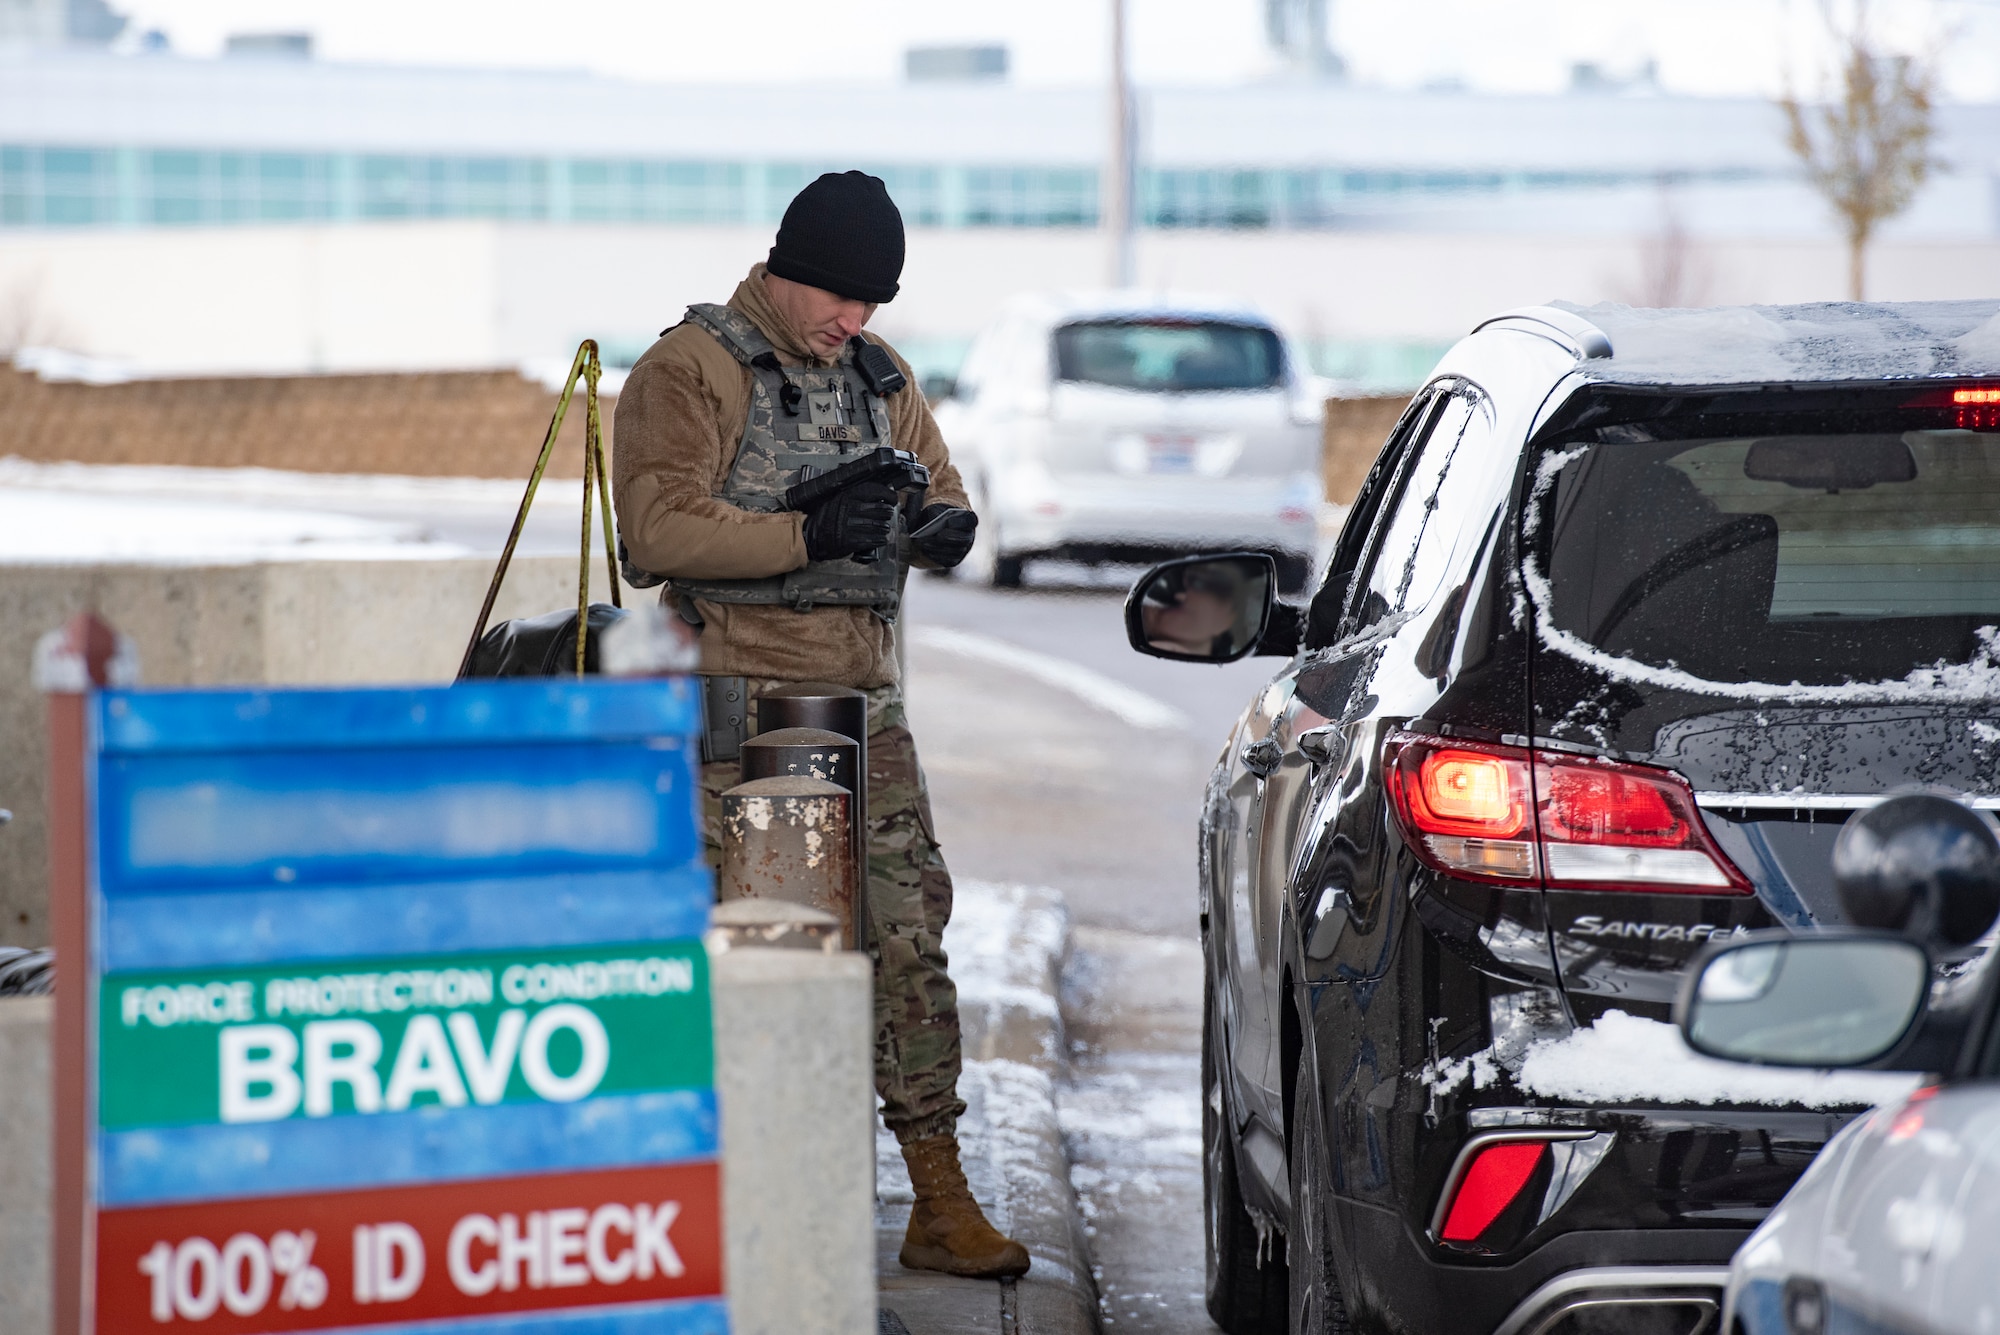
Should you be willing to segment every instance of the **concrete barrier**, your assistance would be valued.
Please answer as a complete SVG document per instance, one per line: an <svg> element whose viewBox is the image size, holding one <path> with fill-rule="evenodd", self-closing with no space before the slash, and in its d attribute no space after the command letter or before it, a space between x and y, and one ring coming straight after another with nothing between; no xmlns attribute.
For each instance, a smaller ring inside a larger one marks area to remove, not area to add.
<svg viewBox="0 0 2000 1335"><path fill-rule="evenodd" d="M712 986L716 1043L716 1085L722 1123L725 1263L733 1335L795 1335L806 1330L835 1335L873 1335L877 1327L874 1227L874 1090L872 1072L873 989L871 961L859 952L826 953L797 949L735 949L713 956Z"/></svg>
<svg viewBox="0 0 2000 1335"><path fill-rule="evenodd" d="M49 943L43 802L45 723L44 705L29 678L36 637L82 610L93 610L136 641L146 685L345 684L446 681L453 677L493 568L486 558L392 560L319 560L203 566L125 564L0 566L0 780L0 804L17 818L0 832L0 944L39 946ZM577 566L573 556L516 558L494 613L495 620L575 605ZM606 598L601 556L593 596ZM627 589L626 605L655 596Z"/></svg>
<svg viewBox="0 0 2000 1335"><path fill-rule="evenodd" d="M49 1031L53 1015L52 997L11 997L0 1000L0 1112L0 1329L11 1335L46 1335L50 1328L50 1258L51 1128Z"/></svg>
<svg viewBox="0 0 2000 1335"><path fill-rule="evenodd" d="M712 987L724 1169L725 1270L734 1335L786 1335L808 1330L833 1335L873 1335L877 1323L873 1214L872 966L861 953L737 947L714 956ZM50 998L0 1000L0 1328L8 1335L45 1335L49 1328Z"/></svg>

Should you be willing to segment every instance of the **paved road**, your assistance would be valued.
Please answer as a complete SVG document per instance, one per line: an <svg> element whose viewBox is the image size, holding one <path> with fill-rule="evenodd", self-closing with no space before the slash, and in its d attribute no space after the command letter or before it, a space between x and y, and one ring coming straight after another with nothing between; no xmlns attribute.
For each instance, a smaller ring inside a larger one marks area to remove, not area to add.
<svg viewBox="0 0 2000 1335"><path fill-rule="evenodd" d="M1203 1310L1199 1099L1200 963L1194 901L1194 820L1206 775L1232 722L1274 668L1268 659L1211 669L1144 658L1127 648L1119 618L1123 589L1078 570L1074 581L1007 593L925 578L912 583L908 624L910 709L932 787L940 836L954 870L963 876L1054 885L1067 895L1077 927L1062 1000L1074 1078L1061 1097L1062 1120L1093 1251L1107 1331L1214 1332ZM1167 708L1147 712L1112 691L1093 690L1092 679L1138 693ZM1034 676L993 644L1029 651ZM1083 669L1074 679L1039 659Z"/></svg>
<svg viewBox="0 0 2000 1335"><path fill-rule="evenodd" d="M1078 924L1188 937L1195 931L1194 870L1195 818L1207 773L1243 705L1272 672L1271 660L1252 660L1222 668L1171 663L1138 655L1126 645L1121 619L1122 588L1056 588L1000 592L927 578L912 580L906 624L912 699L924 761L948 815L939 815L950 856L983 879L1035 882L1062 889ZM1141 726L1078 693L1094 679L1106 680L1164 706L1173 726ZM1014 663L966 652L966 638L976 652L990 644L1021 647L1047 661L1083 668L1081 684L1033 678ZM956 708L931 708L942 681L949 680Z"/></svg>

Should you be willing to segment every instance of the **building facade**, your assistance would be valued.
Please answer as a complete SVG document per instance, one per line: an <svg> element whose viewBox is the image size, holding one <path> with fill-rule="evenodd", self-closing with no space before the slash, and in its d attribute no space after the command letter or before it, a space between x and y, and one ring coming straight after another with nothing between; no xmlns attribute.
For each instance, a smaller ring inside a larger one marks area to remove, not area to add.
<svg viewBox="0 0 2000 1335"><path fill-rule="evenodd" d="M994 273L1045 286L1103 282L1099 218L1107 117L1102 92L932 80L852 89L831 119L817 88L651 86L575 75L340 65L272 55L212 60L71 50L0 51L0 331L37 324L91 354L149 367L229 367L241 354L185 337L169 356L76 271L118 271L130 301L167 300L155 271L200 264L213 233L255 234L276 269L210 275L216 304L255 312L257 294L310 284L294 271L364 250L442 303L474 300L415 260L448 232L513 257L483 281L486 337L432 340L442 364L548 355L595 319L609 344L639 342L683 301L715 295L708 253L738 251L732 272L757 256L790 195L822 170L859 166L883 176L913 229L913 274L944 300L900 303L882 316L945 365L997 303ZM1328 370L1353 372L1355 349L1428 348L1460 331L1471 301L1533 281L1532 296L1701 302L1841 295L1833 225L1786 149L1778 110L1763 102L1608 92L1526 97L1373 91L1322 78L1221 89L1151 89L1138 97L1140 281L1214 289L1270 305L1320 348ZM1887 227L1881 278L1916 295L1977 273L2000 243L2000 105L1940 109L1942 172L1906 216ZM689 257L622 314L598 314L579 296L571 319L529 330L511 312L542 308L577 253L626 272L660 272L653 250ZM278 363L349 365L367 349L325 335L317 364L307 334ZM1464 275L1464 299L1424 297L1438 266ZM1385 275L1356 270L1363 256L1394 253L1409 267ZM1518 284L1469 275L1508 265ZM1772 292L1772 263L1800 280ZM1519 258L1544 250L1573 257L1553 264ZM393 338L378 350L385 361L408 354Z"/></svg>

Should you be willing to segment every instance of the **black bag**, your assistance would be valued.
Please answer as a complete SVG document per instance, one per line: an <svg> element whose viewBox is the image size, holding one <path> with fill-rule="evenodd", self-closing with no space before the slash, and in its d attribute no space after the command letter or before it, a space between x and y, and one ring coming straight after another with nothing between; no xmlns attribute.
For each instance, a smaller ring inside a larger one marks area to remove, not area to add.
<svg viewBox="0 0 2000 1335"><path fill-rule="evenodd" d="M554 676L575 671L577 614L573 609L562 609L537 616L504 621L491 628L476 644L469 666L461 671L460 678L487 678L529 676ZM589 606L583 672L594 675L600 671L600 634L630 614L619 606L593 602Z"/></svg>
<svg viewBox="0 0 2000 1335"><path fill-rule="evenodd" d="M601 632L625 617L620 594L617 549L602 444L597 385L601 373L595 340L586 340L580 345L564 388L460 666L457 679L598 673ZM489 630L486 626L579 379L586 385L582 532L577 607L503 622ZM588 593L593 487L601 509L612 604L588 603Z"/></svg>

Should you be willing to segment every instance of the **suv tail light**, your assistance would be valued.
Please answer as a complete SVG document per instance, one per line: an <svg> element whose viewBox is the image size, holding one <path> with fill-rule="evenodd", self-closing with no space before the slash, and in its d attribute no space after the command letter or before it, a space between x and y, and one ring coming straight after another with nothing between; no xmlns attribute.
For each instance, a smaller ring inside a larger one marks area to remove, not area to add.
<svg viewBox="0 0 2000 1335"><path fill-rule="evenodd" d="M1686 780L1671 770L1558 752L1396 733L1384 745L1384 777L1404 836L1421 862L1455 876L1501 884L1655 892L1748 894L1751 885L1711 841Z"/></svg>
<svg viewBox="0 0 2000 1335"><path fill-rule="evenodd" d="M1489 1144L1477 1151L1469 1163L1464 1164L1454 1183L1447 1184L1448 1198L1441 1212L1443 1220L1436 1236L1447 1242L1475 1242L1528 1185L1547 1152L1546 1142L1537 1139Z"/></svg>

